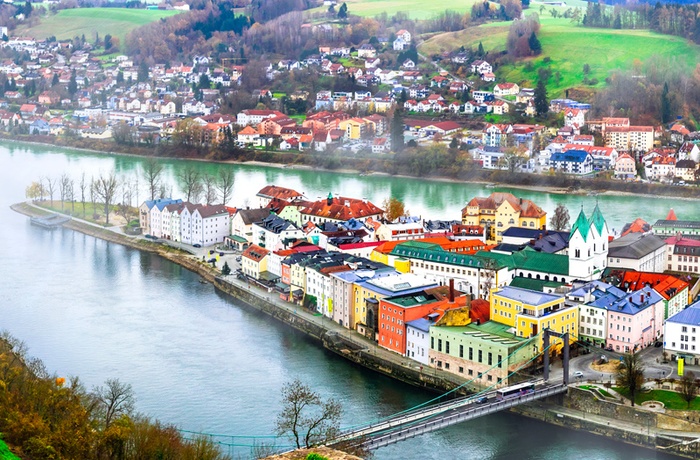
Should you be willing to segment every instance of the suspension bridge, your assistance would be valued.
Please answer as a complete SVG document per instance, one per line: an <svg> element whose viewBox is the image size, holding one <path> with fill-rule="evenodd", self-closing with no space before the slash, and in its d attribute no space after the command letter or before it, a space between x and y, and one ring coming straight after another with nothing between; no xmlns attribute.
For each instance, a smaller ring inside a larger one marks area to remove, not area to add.
<svg viewBox="0 0 700 460"><path fill-rule="evenodd" d="M569 333L560 334L546 329L542 334L543 342L542 351L510 372L504 380L521 377L521 372L542 356L544 363L543 378L524 380L513 386L497 388L497 382L475 394L444 401L462 388L474 386L476 378L470 379L452 390L419 405L367 424L347 427L334 439L325 443L330 447L361 447L371 450L386 446L417 436L435 431L463 422L566 392L569 381ZM235 448L248 448L251 452L256 448L263 446L274 446L275 450L293 450L295 446L281 445L287 438L270 435L266 436L239 436L217 435L182 431L183 433L198 436L206 436L223 447L227 447L231 454ZM563 377L561 381L553 382L549 380L549 351L552 346L550 336L561 337L563 344ZM526 341L517 349L487 370L483 374L499 367L524 347L532 345L532 341L540 339L538 335Z"/></svg>

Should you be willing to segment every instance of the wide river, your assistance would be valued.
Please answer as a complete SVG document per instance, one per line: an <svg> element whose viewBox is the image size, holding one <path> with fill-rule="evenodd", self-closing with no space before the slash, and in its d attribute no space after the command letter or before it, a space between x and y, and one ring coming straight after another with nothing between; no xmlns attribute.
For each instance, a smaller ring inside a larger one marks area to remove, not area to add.
<svg viewBox="0 0 700 460"><path fill-rule="evenodd" d="M79 376L89 388L116 377L134 386L138 411L188 430L240 436L272 435L283 383L298 377L325 396L338 398L344 406L343 426L365 423L421 403L433 395L354 366L289 329L214 292L212 286L199 284L197 276L163 259L67 230L49 231L30 225L27 218L11 211L8 206L24 199L25 188L33 181L66 173L77 179L84 171L88 177L113 170L134 182L144 160L131 157L103 155L34 145L6 143L0 145L0 327L26 342L32 355L42 359L49 370L63 376ZM468 422L376 451L378 459L648 459L665 457L596 436L555 427L509 414L500 414ZM196 167L212 173L221 167L234 168L236 180L233 205L256 205L255 193L267 183L291 187L313 198L331 193L367 198L379 205L389 195L402 199L412 214L439 219L459 219L460 210L471 197L492 192L479 185L284 169L256 166L193 163ZM698 202L656 198L599 196L599 204L612 229L641 216L652 223L673 207L680 219L700 218ZM582 204L589 213L594 205L594 198L515 190L550 211L561 202L577 213ZM178 192L174 173L188 162L164 159L166 180ZM234 458L250 458L250 448L235 447ZM145 199L145 183L140 178L139 199ZM236 445L261 441L233 438Z"/></svg>

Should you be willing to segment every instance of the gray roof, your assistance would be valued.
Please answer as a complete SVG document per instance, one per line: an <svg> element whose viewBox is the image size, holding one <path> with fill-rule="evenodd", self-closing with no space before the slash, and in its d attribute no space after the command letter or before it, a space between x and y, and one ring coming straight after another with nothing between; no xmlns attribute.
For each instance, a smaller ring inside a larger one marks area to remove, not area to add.
<svg viewBox="0 0 700 460"><path fill-rule="evenodd" d="M631 259L639 259L665 246L665 242L661 237L651 234L630 233L622 237L614 240L609 245L608 257Z"/></svg>
<svg viewBox="0 0 700 460"><path fill-rule="evenodd" d="M257 209L239 209L238 213L241 217L245 225L249 225L255 222L261 221L267 217L271 213L270 209L266 208L261 208Z"/></svg>
<svg viewBox="0 0 700 460"><path fill-rule="evenodd" d="M500 288L496 293L497 295L527 304L535 306L558 300L563 300L563 296L558 295L548 294L541 292L507 286Z"/></svg>

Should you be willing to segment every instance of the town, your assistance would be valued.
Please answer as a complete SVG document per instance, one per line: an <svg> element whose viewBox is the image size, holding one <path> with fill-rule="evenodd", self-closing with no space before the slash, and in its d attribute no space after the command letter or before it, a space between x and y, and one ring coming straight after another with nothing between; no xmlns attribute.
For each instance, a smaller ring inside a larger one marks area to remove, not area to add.
<svg viewBox="0 0 700 460"><path fill-rule="evenodd" d="M227 275L312 311L377 343L381 347L431 368L437 368L475 381L484 387L509 385L509 376L542 351L541 331L568 332L581 349L633 354L650 347L663 347L664 360L682 360L692 366L700 364L700 350L696 349L699 302L692 303L700 289L698 281L700 222L679 220L674 211L651 225L640 218L630 223L618 234L612 234L598 206L580 210L571 223L566 208L560 206L550 218L537 204L502 191L471 199L454 220L440 221L402 215L403 203L388 199L384 210L365 199L333 195L314 201L291 189L270 184L258 192L255 207L229 208L222 205L196 205L177 199L146 200L139 209L139 225L148 238L200 248L210 256L201 256ZM232 250L239 255L219 268L219 251ZM534 347L520 348L532 337L540 337ZM561 352L562 343L554 341L553 355Z"/></svg>
<svg viewBox="0 0 700 460"><path fill-rule="evenodd" d="M700 136L688 129L682 119L658 125L634 125L629 118L588 116L592 105L565 98L547 100L545 88L522 88L515 82L497 82L493 67L480 52L461 51L443 54L425 63L415 50L415 37L403 28L390 34L396 38L376 37L358 47L321 46L302 60L285 59L260 65L226 65L206 55L195 56L191 62L148 65L121 54L104 61L96 51L110 47L108 36L92 44L85 40L63 42L11 36L1 45L7 57L0 66L0 122L6 136L24 136L45 142L86 140L109 141L113 148L134 146L182 148L181 155L210 158L209 151L285 152L292 155L310 152L328 156L390 158L405 148L438 145L467 152L475 168L539 174L555 173L584 178L603 176L612 179L686 185L697 182L700 151L695 142ZM308 78L318 80L314 90L302 84ZM393 62L381 62L379 54L392 56ZM533 120L549 116L547 125ZM279 88L299 88L285 92Z"/></svg>

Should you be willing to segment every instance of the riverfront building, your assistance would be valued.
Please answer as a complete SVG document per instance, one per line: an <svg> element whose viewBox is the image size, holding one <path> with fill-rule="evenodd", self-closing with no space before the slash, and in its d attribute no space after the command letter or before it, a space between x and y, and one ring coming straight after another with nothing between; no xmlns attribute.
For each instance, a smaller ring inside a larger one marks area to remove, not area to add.
<svg viewBox="0 0 700 460"><path fill-rule="evenodd" d="M482 226L486 228L486 241L490 243L500 243L506 230L512 227L522 227L536 229L544 229L547 223L546 212L529 200L516 197L510 193L494 192L488 197L477 197L470 200L462 211L462 224L472 226Z"/></svg>
<svg viewBox="0 0 700 460"><path fill-rule="evenodd" d="M696 301L687 308L671 317L666 321L664 331L664 350L686 360L687 364L697 365L700 364L700 301Z"/></svg>

